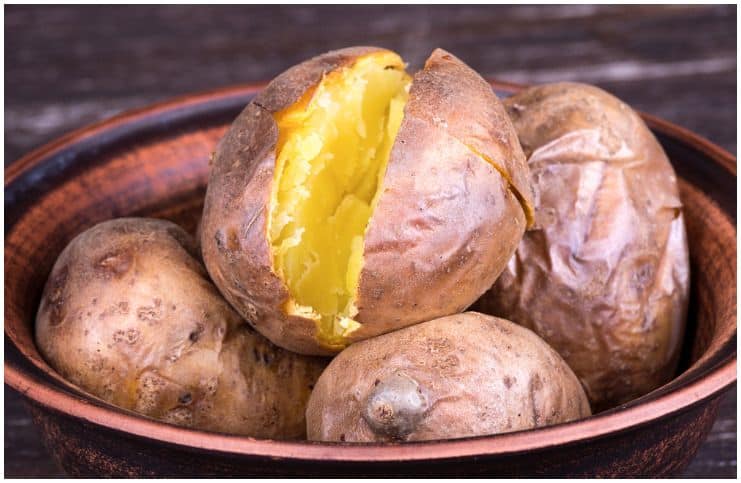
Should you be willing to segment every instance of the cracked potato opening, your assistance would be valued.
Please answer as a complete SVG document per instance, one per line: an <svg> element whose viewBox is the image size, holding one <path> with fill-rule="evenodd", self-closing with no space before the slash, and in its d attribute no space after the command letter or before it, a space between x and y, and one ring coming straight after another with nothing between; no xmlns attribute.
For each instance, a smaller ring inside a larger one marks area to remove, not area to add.
<svg viewBox="0 0 741 483"><path fill-rule="evenodd" d="M276 166L268 221L272 260L276 272L287 285L291 297L285 309L287 313L307 317L318 322L318 339L329 345L342 345L343 338L359 327L355 300L362 263L364 233L379 193L391 149L402 119L410 79L400 58L388 51L361 57L353 66L329 73L314 90L307 93L300 101L275 115L279 131Z"/></svg>

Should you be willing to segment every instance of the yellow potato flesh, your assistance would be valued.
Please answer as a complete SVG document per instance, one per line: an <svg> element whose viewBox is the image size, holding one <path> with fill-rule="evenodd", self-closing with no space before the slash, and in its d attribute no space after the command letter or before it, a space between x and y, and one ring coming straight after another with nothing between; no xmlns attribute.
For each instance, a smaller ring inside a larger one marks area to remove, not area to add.
<svg viewBox="0 0 741 483"><path fill-rule="evenodd" d="M273 268L287 285L291 298L285 309L288 314L311 318L318 324L318 339L329 346L343 346L344 338L360 326L354 319L358 312L354 304L363 260L364 234L379 192L391 149L402 119L411 79L404 71L404 64L396 54L383 52L361 57L352 65L330 73L300 101L275 116L279 131L275 172L268 225Z"/></svg>

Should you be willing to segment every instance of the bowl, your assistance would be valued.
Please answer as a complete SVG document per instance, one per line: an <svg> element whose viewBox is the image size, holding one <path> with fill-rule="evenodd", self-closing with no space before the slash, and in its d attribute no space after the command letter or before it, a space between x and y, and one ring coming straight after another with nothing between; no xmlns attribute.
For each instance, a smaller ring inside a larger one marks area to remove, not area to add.
<svg viewBox="0 0 741 483"><path fill-rule="evenodd" d="M586 419L539 429L499 435L420 443L359 445L263 440L176 427L114 407L67 382L45 363L34 344L33 324L43 285L59 252L77 233L103 220L123 216L150 216L173 220L193 232L202 206L210 154L230 123L262 86L252 84L187 96L128 113L74 132L35 150L9 166L5 172L5 382L23 395L36 425L63 468L72 475L147 476L232 476L239 475L362 476L483 475L516 476L660 476L674 474L688 464L709 432L715 418L722 393L736 381L736 165L734 156L689 131L650 116L644 117L667 152L679 176L689 238L692 278L688 326L680 370L673 381L638 399ZM519 88L514 85L493 81L494 90L503 96Z"/></svg>

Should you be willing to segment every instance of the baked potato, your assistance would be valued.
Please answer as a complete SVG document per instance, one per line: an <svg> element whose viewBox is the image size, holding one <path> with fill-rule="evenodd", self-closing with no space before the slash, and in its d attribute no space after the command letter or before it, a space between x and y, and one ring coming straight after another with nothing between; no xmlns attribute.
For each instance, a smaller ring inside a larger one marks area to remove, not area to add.
<svg viewBox="0 0 741 483"><path fill-rule="evenodd" d="M688 245L675 173L663 149L637 113L615 97L595 87L581 84L563 83L529 88L504 101L529 162L535 199L535 227L527 233L493 288L475 305L475 309L512 320L535 331L562 355L583 383L595 410L607 409L642 395L669 381L676 369L685 323L689 283Z"/></svg>
<svg viewBox="0 0 741 483"><path fill-rule="evenodd" d="M237 311L275 344L298 353L319 355L336 353L352 342L465 309L490 287L513 253L533 212L526 162L507 114L487 83L460 60L440 49L434 51L422 70L412 77L405 73L402 59L391 51L370 47L354 47L326 53L293 67L274 79L243 111L220 142L213 157L202 219L201 245L205 264L216 286Z"/></svg>
<svg viewBox="0 0 741 483"><path fill-rule="evenodd" d="M590 415L590 407L579 381L561 357L533 332L506 320L471 312L466 312L429 321L353 344L334 358L318 380L307 407L307 434L309 440L359 442L420 441L495 434L528 429L570 421Z"/></svg>
<svg viewBox="0 0 741 483"><path fill-rule="evenodd" d="M266 438L294 439L305 437L305 405L313 385L326 364L325 360L290 353L273 345L244 322L222 298L208 279L204 267L196 259L194 240L177 226L164 220L125 218L101 223L77 236L59 256L46 285L36 319L36 338L39 349L50 365L73 384L117 406L171 423L200 429Z"/></svg>

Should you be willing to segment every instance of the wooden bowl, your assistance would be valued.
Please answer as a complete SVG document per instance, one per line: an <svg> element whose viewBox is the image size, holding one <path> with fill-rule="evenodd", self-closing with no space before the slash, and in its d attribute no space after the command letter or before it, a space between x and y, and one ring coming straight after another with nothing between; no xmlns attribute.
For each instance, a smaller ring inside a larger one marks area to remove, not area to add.
<svg viewBox="0 0 741 483"><path fill-rule="evenodd" d="M232 120L261 86L242 86L189 96L128 113L72 133L32 152L9 166L5 173L5 382L24 395L46 442L68 473L75 475L353 475L397 475L626 476L671 475L686 466L709 431L716 416L720 396L736 379L736 159L724 150L683 129L647 115L646 120L662 142L680 177L691 252L692 286L689 321L680 373L674 380L640 399L581 421L508 434L437 442L379 445L329 444L264 440L198 431L173 426L121 410L93 397L64 381L42 358L34 345L33 324L43 285L58 254L75 234L101 221L120 216L152 216L170 219L193 231L201 210L209 154ZM512 91L516 86L493 82L500 95Z"/></svg>

